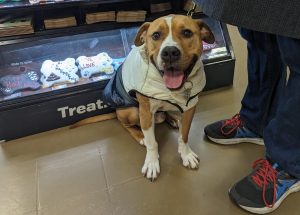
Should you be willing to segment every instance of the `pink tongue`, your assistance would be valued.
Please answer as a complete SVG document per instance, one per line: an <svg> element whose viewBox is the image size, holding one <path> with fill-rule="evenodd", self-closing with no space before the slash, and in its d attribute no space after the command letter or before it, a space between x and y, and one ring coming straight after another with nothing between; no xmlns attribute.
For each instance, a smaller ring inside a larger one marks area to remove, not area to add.
<svg viewBox="0 0 300 215"><path fill-rule="evenodd" d="M180 87L183 81L184 77L184 73L183 71L179 71L165 70L164 72L163 79L167 87L167 88L172 89L176 89Z"/></svg>

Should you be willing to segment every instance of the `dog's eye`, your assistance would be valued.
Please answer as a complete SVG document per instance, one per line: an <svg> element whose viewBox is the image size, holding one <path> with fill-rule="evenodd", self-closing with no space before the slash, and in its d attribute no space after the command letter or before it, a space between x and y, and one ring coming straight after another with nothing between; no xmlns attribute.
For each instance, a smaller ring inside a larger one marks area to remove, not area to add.
<svg viewBox="0 0 300 215"><path fill-rule="evenodd" d="M152 35L152 39L155 40L155 41L160 39L161 35L161 33L159 32L154 32Z"/></svg>
<svg viewBox="0 0 300 215"><path fill-rule="evenodd" d="M191 30L187 29L186 29L182 31L182 35L187 38L189 38L193 36L193 32Z"/></svg>

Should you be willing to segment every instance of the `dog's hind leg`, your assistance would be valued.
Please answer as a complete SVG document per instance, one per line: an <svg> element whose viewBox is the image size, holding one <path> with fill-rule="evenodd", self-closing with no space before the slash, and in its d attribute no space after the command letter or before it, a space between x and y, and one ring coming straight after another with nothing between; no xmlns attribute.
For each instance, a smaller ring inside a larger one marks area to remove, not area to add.
<svg viewBox="0 0 300 215"><path fill-rule="evenodd" d="M128 127L123 125L126 129L136 141L142 145L144 145L144 136L140 128L141 127L135 126Z"/></svg>
<svg viewBox="0 0 300 215"><path fill-rule="evenodd" d="M138 125L139 125L139 112L138 108L132 107L131 108L121 109L117 109L116 113L118 119L126 130L130 133L133 138L142 145L144 145L143 138L144 140L144 136L141 130Z"/></svg>

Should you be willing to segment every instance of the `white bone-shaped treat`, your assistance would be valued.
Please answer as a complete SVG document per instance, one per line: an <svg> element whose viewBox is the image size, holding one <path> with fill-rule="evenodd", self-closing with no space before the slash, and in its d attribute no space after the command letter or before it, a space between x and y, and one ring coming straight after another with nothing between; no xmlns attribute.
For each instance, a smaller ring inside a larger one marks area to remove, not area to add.
<svg viewBox="0 0 300 215"><path fill-rule="evenodd" d="M107 54L107 53L103 52L99 54L91 57L81 56L77 58L76 62L80 71L81 77L85 78L89 78L93 75L99 73L111 74L114 72L114 68L112 64L113 62L112 58Z"/></svg>
<svg viewBox="0 0 300 215"><path fill-rule="evenodd" d="M41 82L43 83L43 87L50 87L54 85L55 84L74 83L78 82L79 78L79 76L75 73L78 71L78 67L76 66L75 59L73 58L68 58L63 61L58 61L56 62L49 60L44 61L42 65L41 70L42 75L41 78Z"/></svg>

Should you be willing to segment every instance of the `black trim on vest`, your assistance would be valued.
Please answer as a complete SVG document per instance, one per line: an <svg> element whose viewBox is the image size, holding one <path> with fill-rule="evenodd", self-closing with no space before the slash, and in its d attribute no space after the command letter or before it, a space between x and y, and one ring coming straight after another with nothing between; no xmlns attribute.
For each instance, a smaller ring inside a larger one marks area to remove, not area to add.
<svg viewBox="0 0 300 215"><path fill-rule="evenodd" d="M131 95L133 95L133 93L138 93L146 97L153 99L162 101L167 102L172 105L173 105L178 108L181 113L185 112L183 110L178 104L174 103L171 102L167 100L159 99L149 96L145 95L144 94L139 92L140 91L134 90L130 90L128 93Z"/></svg>

